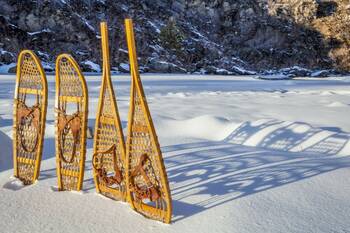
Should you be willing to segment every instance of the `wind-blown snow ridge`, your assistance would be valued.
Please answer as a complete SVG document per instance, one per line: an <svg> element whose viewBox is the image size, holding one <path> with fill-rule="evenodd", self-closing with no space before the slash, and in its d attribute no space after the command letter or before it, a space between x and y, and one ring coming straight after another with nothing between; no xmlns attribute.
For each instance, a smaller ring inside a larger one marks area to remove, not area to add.
<svg viewBox="0 0 350 233"><path fill-rule="evenodd" d="M231 131L239 126L239 124L233 122L229 122L228 120L224 118L207 115L196 117L191 119L183 120L164 120L160 122L159 130L169 131L174 135L172 136L192 137L209 140L219 141L225 138Z"/></svg>
<svg viewBox="0 0 350 233"><path fill-rule="evenodd" d="M171 120L167 119L160 122L159 130L172 132L172 136L192 137L207 140L218 141L222 141L240 145L284 151L289 152L302 152L314 154L322 154L344 156L350 155L350 133L340 132L336 132L314 127L306 123L296 122L281 121L273 119L263 119L251 122L240 122L242 123L231 122L224 118L215 116L204 115L195 118L183 120Z"/></svg>

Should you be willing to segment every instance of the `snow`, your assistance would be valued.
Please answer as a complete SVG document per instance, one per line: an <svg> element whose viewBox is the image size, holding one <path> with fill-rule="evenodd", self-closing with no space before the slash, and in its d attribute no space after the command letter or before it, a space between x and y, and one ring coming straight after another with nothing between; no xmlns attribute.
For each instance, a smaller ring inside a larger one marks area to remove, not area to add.
<svg viewBox="0 0 350 233"><path fill-rule="evenodd" d="M148 20L147 22L151 25L158 34L161 32L160 28L154 23Z"/></svg>
<svg viewBox="0 0 350 233"><path fill-rule="evenodd" d="M0 65L0 73L9 73L9 70L17 65L16 63L12 63L8 64L4 64Z"/></svg>
<svg viewBox="0 0 350 233"><path fill-rule="evenodd" d="M227 119L208 115L204 115L190 119L184 120L163 120L158 128L162 131L171 131L173 136L195 138L217 141L222 140L230 133L232 129L233 129L239 126L234 123L229 123ZM185 96L177 95L172 96L178 98L182 98ZM216 131L218 133L212 133ZM202 126L205 125L205 127Z"/></svg>
<svg viewBox="0 0 350 233"><path fill-rule="evenodd" d="M128 51L124 49L120 48L117 50L120 51L120 52L128 54Z"/></svg>
<svg viewBox="0 0 350 233"><path fill-rule="evenodd" d="M233 66L232 69L236 72L242 75L252 75L256 74L256 72L247 70L241 67L237 66Z"/></svg>
<svg viewBox="0 0 350 233"><path fill-rule="evenodd" d="M85 61L84 60L83 64L87 65L95 72L101 72L101 70L100 65L97 64L89 60Z"/></svg>
<svg viewBox="0 0 350 233"><path fill-rule="evenodd" d="M55 67L55 65L49 62L42 61L41 63L44 69L48 71L54 71Z"/></svg>
<svg viewBox="0 0 350 233"><path fill-rule="evenodd" d="M13 161L12 154L12 142L11 138L0 130L0 140L1 144L0 157L0 161L1 167L0 172L4 169L8 169L12 168ZM1 127L3 127L4 122L8 122L9 125L10 121L3 120L0 116Z"/></svg>
<svg viewBox="0 0 350 233"><path fill-rule="evenodd" d="M37 53L38 55L43 57L47 59L49 59L49 55L47 53L39 51L37 51Z"/></svg>
<svg viewBox="0 0 350 233"><path fill-rule="evenodd" d="M330 70L318 70L320 71L315 71L311 73L311 77L320 77L327 76L330 72Z"/></svg>
<svg viewBox="0 0 350 233"><path fill-rule="evenodd" d="M120 67L124 70L129 71L130 69L129 64L125 63L120 63Z"/></svg>
<svg viewBox="0 0 350 233"><path fill-rule="evenodd" d="M216 69L216 74L232 74L232 73L225 69L221 69L223 68L219 69Z"/></svg>
<svg viewBox="0 0 350 233"><path fill-rule="evenodd" d="M77 13L75 13L73 14L80 18L89 30L95 33L96 33L95 29L88 21L88 20L81 15Z"/></svg>
<svg viewBox="0 0 350 233"><path fill-rule="evenodd" d="M14 57L14 54L5 50L2 48L0 48L0 55L3 55L10 54L10 56Z"/></svg>
<svg viewBox="0 0 350 233"><path fill-rule="evenodd" d="M163 50L164 50L164 48L157 44L155 45L150 45L148 46L154 50L154 51L159 52ZM155 54L155 56L158 56L158 54Z"/></svg>
<svg viewBox="0 0 350 233"><path fill-rule="evenodd" d="M208 39L208 37L202 34L198 31L196 27L193 26L189 23L187 23L187 25L191 30L191 31L197 38L192 37L191 39L194 41L200 41L204 43L206 45L211 45L219 48L222 47L222 46Z"/></svg>
<svg viewBox="0 0 350 233"><path fill-rule="evenodd" d="M39 181L30 186L24 186L12 176L12 103L15 75L0 76L0 232L7 232L189 232L251 233L260 232L308 232L312 233L335 232L350 233L350 126L349 122L350 108L350 77L280 80L261 80L251 77L147 74L142 76L145 91L160 142L169 179L173 201L173 223L168 225L147 219L136 213L126 203L116 202L96 194L91 171L92 140L88 140L85 180L82 192L58 192L55 167L54 136L54 76L48 76L49 90L49 101L46 132L42 165ZM113 77L122 124L126 132L129 97L130 78L127 74ZM86 76L89 92L89 126L93 128L101 81L101 76Z"/></svg>
<svg viewBox="0 0 350 233"><path fill-rule="evenodd" d="M273 74L271 75L259 75L258 77L259 79L268 80L282 80L291 79L293 78L287 75L281 74Z"/></svg>
<svg viewBox="0 0 350 233"><path fill-rule="evenodd" d="M337 101L333 102L332 102L326 106L330 107L348 107L348 104L345 104L341 102Z"/></svg>
<svg viewBox="0 0 350 233"><path fill-rule="evenodd" d="M39 31L31 32L27 32L27 34L29 34L31 36L47 32L47 33L51 33L53 31L51 29L47 28L44 29Z"/></svg>
<svg viewBox="0 0 350 233"><path fill-rule="evenodd" d="M77 50L75 53L82 56L88 55L88 53L86 52Z"/></svg>
<svg viewBox="0 0 350 233"><path fill-rule="evenodd" d="M128 11L129 9L129 7L127 5L123 4L122 3L121 7L123 11Z"/></svg>

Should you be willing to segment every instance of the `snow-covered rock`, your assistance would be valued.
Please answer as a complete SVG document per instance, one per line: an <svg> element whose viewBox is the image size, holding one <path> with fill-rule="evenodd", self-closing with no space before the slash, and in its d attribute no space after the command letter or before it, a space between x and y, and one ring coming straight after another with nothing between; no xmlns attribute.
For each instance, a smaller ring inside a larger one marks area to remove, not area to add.
<svg viewBox="0 0 350 233"><path fill-rule="evenodd" d="M100 65L97 64L93 62L88 60L89 61L85 61L81 63L89 67L90 70L94 72L101 72L101 68Z"/></svg>
<svg viewBox="0 0 350 233"><path fill-rule="evenodd" d="M10 73L10 70L15 67L16 67L16 63L12 63L8 64L0 64L0 73L4 74L5 73Z"/></svg>

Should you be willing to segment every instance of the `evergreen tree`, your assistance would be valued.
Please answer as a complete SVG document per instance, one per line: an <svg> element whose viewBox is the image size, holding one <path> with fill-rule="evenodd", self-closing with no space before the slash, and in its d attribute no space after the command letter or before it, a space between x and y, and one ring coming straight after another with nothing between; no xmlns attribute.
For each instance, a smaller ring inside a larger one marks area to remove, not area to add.
<svg viewBox="0 0 350 233"><path fill-rule="evenodd" d="M184 35L181 30L177 27L175 20L172 18L170 18L166 26L162 28L160 34L160 38L162 45L166 48L174 50L179 53L183 48Z"/></svg>

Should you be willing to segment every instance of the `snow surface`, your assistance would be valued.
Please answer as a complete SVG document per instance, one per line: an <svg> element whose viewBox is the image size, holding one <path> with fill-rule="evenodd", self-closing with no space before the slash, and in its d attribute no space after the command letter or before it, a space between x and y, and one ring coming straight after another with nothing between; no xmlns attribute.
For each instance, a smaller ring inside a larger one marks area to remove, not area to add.
<svg viewBox="0 0 350 233"><path fill-rule="evenodd" d="M321 79L261 80L250 77L154 75L143 75L142 80L162 149L169 178L173 201L173 223L169 225L146 219L133 211L127 204L113 201L95 193L91 170L92 140L89 139L83 192L58 192L55 167L54 140L54 76L48 76L49 86L49 102L43 160L39 182L25 187L12 176L12 102L15 80L15 76L7 75L0 78L0 232L185 232L225 232L230 233L283 232L333 232L342 233L350 232L350 87L350 77L341 77ZM128 75L112 76L124 131L126 130L130 79ZM89 126L93 128L100 87L100 77L86 75L89 91Z"/></svg>
<svg viewBox="0 0 350 233"><path fill-rule="evenodd" d="M10 73L9 72L9 70L17 65L16 63L11 63L9 64L4 64L0 65L0 74Z"/></svg>

